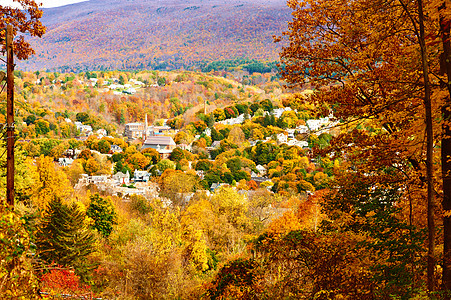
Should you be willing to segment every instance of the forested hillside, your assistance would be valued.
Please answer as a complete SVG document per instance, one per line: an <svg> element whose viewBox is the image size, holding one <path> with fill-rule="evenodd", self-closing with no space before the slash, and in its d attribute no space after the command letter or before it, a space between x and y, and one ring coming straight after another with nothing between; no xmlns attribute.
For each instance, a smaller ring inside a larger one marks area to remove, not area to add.
<svg viewBox="0 0 451 300"><path fill-rule="evenodd" d="M106 69L167 69L198 66L203 62L240 58L256 59L262 61L277 61L280 45L273 43L273 36L285 30L291 13L283 0L273 1L201 1L197 0L183 1L178 0L162 1L137 0L129 1L93 0L57 8L45 9L42 22L48 29L43 39L32 39L31 43L37 54L29 60L20 63L19 67L24 70L78 71Z"/></svg>
<svg viewBox="0 0 451 300"><path fill-rule="evenodd" d="M183 117L178 129L197 119L199 113L209 113L218 108L237 102L260 101L267 99L274 101L283 93L283 88L278 80L271 74L256 73L252 75L242 72L233 74L222 70L206 74L188 71L142 71L130 72L110 71L104 72L62 73L28 72L16 71L16 100L19 104L16 119L22 138L38 137L40 133L23 128L23 121L30 125L29 120L45 120L58 136L65 137L63 131L56 129L62 124L58 121L59 117L69 117L81 112L91 115L91 124L95 129L104 128L112 134L123 134L124 123L142 122L147 114L150 124L163 119L171 119L177 116ZM130 87L134 92L127 92Z"/></svg>

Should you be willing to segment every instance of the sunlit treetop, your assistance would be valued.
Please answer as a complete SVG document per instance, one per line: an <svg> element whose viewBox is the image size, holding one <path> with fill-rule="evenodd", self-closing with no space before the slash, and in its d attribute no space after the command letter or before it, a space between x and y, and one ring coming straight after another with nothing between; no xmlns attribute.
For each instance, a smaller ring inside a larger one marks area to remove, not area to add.
<svg viewBox="0 0 451 300"><path fill-rule="evenodd" d="M26 59L35 53L28 42L26 42L24 36L28 35L40 37L44 34L46 29L40 20L44 12L39 8L43 5L41 3L37 3L33 0L12 0L17 4L13 7L4 5L0 5L0 28L2 29L9 25L13 25L14 35L14 53L16 57L22 60ZM1 31L0 36L3 40L5 37L5 31ZM5 49L5 42L2 42L1 49Z"/></svg>

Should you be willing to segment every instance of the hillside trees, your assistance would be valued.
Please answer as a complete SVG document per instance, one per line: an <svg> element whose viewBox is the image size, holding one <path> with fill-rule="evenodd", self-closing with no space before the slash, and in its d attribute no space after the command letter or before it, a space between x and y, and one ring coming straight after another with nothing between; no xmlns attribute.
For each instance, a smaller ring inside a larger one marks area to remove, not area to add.
<svg viewBox="0 0 451 300"><path fill-rule="evenodd" d="M365 235L366 241L358 243L355 247L365 252L369 259L368 266L371 271L371 281L374 285L374 290L381 295L398 294L404 299L410 298L415 292L415 282L420 282L426 268L425 264L420 263L421 258L426 255L423 245L425 238L425 230L421 230L422 224L414 225L411 219L405 218L408 214L406 204L396 182L385 181L379 177L377 188L371 178L367 178L361 174L344 173L337 176L334 184L341 185L341 189L333 186L333 191L323 193L322 207L328 218L322 222L322 231L327 233L338 232L344 235L352 236ZM352 185L344 184L352 181ZM410 191L416 192L411 187ZM418 197L424 197L424 193ZM412 216L417 218L422 216Z"/></svg>
<svg viewBox="0 0 451 300"><path fill-rule="evenodd" d="M168 197L175 203L180 205L184 205L184 197L188 194L196 191L198 184L198 178L195 174L191 174L185 173L181 171L168 168L163 173L160 178L160 184L161 194L166 197Z"/></svg>
<svg viewBox="0 0 451 300"><path fill-rule="evenodd" d="M375 183L389 182L408 186L417 193L419 199L428 199L428 222L434 221L433 185L432 152L433 143L438 143L437 134L433 141L432 126L438 131L441 119L438 112L443 99L436 85L441 78L434 62L435 54L444 50L431 42L426 49L426 37L434 38L438 24L430 18L423 20L423 7L430 9L431 2L413 1L338 1L334 2L315 0L306 2L289 1L288 5L294 10L292 22L284 36L288 41L281 54L281 62L286 66L282 73L287 81L294 85L308 81L321 89L310 98L322 107L333 107L334 116L346 121L346 131L332 142L336 155L346 151L348 160L352 161L354 166L349 172L357 172ZM434 223L429 223L428 288L433 291L434 241ZM404 188L400 203L408 199L408 190ZM428 186L428 193L422 191L422 186ZM431 106L430 97L436 101ZM428 77L428 71L436 76ZM429 149L426 156L423 147ZM427 132L423 131L426 123ZM445 244L449 237L445 236Z"/></svg>
<svg viewBox="0 0 451 300"><path fill-rule="evenodd" d="M328 212L332 211L335 218L326 220L326 225L316 232L309 229L310 225L304 224L309 204L301 203L298 212L287 211L280 217L272 221L261 234L249 243L248 248L249 252L224 264L211 283L206 286L206 296L212 298L238 298L244 294L253 299L279 299L289 295L297 299L337 299L348 297L355 299L388 299L392 298L409 299L415 294L415 283L425 267L418 261L422 257L414 255L421 251L423 236L421 231L408 225L405 220L400 219L396 212L399 208L392 205L398 200L396 196L392 198L393 202L386 202L388 193L397 193L396 190L381 189L369 194L366 186L363 184L355 189L351 187L336 194L322 193L315 201L333 203L327 207ZM355 200L345 204L345 210L340 199L344 197ZM323 198L330 195L335 197L334 202ZM354 197L347 197L344 193L350 193ZM247 282L243 284L243 278L247 278ZM240 267L230 268L234 265Z"/></svg>
<svg viewBox="0 0 451 300"><path fill-rule="evenodd" d="M23 150L18 147L15 152L15 167L16 171L14 181L15 179L15 194L16 200L21 201L29 201L33 194L33 188L36 178L36 173L29 171L29 168L32 164L31 160L27 159ZM0 198L3 198L7 195L5 194L6 188L6 169L2 167L0 170ZM0 159L0 165L4 166L6 163L6 156L4 155ZM6 148L4 145L0 144L0 152L5 154Z"/></svg>

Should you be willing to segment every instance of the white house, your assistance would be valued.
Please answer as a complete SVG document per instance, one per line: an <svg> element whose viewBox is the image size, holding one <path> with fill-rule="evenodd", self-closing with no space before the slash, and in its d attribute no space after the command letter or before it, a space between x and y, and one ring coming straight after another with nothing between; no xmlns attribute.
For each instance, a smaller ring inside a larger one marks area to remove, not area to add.
<svg viewBox="0 0 451 300"><path fill-rule="evenodd" d="M281 133L277 135L277 141L280 143L286 143L287 141L287 135L284 134L286 133Z"/></svg>
<svg viewBox="0 0 451 300"><path fill-rule="evenodd" d="M123 151L123 149L117 145L113 144L114 145L111 145L110 151L114 153L121 152Z"/></svg>
<svg viewBox="0 0 451 300"><path fill-rule="evenodd" d="M242 114L235 118L226 119L226 120L220 121L217 123L228 125L235 125L240 124L244 122L244 114Z"/></svg>
<svg viewBox="0 0 451 300"><path fill-rule="evenodd" d="M111 84L109 87L110 90L123 89L124 89L124 85L116 84Z"/></svg>
<svg viewBox="0 0 451 300"><path fill-rule="evenodd" d="M296 146L304 148L307 148L308 146L308 142L306 141L299 141L295 139L292 139L287 142L287 144L290 146Z"/></svg>
<svg viewBox="0 0 451 300"><path fill-rule="evenodd" d="M259 172L260 175L265 175L267 171L266 168L261 165L257 165L256 168Z"/></svg>
<svg viewBox="0 0 451 300"><path fill-rule="evenodd" d="M86 174L82 174L82 178L80 179L85 179L87 184L91 184L89 183L96 184L103 183L107 181L107 176L105 175L97 175L89 176Z"/></svg>
<svg viewBox="0 0 451 300"><path fill-rule="evenodd" d="M121 184L129 185L130 183L130 175L128 171L125 174L121 172L118 172L112 176L113 180L115 180L116 184L123 185Z"/></svg>
<svg viewBox="0 0 451 300"><path fill-rule="evenodd" d="M136 85L144 85L144 83L140 81L136 80L132 78L133 79L131 79L128 81Z"/></svg>
<svg viewBox="0 0 451 300"><path fill-rule="evenodd" d="M95 86L98 80L97 78L90 78L88 83L86 84L89 86Z"/></svg>
<svg viewBox="0 0 451 300"><path fill-rule="evenodd" d="M134 181L137 182L145 182L149 181L150 177L150 174L146 171L135 170L134 173Z"/></svg>
<svg viewBox="0 0 451 300"><path fill-rule="evenodd" d="M61 166L65 167L71 165L73 163L74 159L70 158L60 158L59 157L58 162L60 165Z"/></svg>
<svg viewBox="0 0 451 300"><path fill-rule="evenodd" d="M77 129L80 133L88 134L88 135L92 133L92 127L89 125L84 125L80 122L75 122L74 124L76 125Z"/></svg>
<svg viewBox="0 0 451 300"><path fill-rule="evenodd" d="M317 131L322 127L329 123L329 118L327 117L324 118L307 120L306 123L308 127L311 131Z"/></svg>
<svg viewBox="0 0 451 300"><path fill-rule="evenodd" d="M204 131L204 134L211 137L211 129L207 127Z"/></svg>
<svg viewBox="0 0 451 300"><path fill-rule="evenodd" d="M97 136L100 138L105 137L103 136L107 136L107 131L104 129L98 129L96 132Z"/></svg>
<svg viewBox="0 0 451 300"><path fill-rule="evenodd" d="M288 139L294 139L295 137L294 132L295 134L295 129L286 129L286 131L288 134Z"/></svg>
<svg viewBox="0 0 451 300"><path fill-rule="evenodd" d="M290 107L287 107L283 108L278 108L273 110L272 113L276 118L280 118L283 113L283 112L287 111L291 111L292 109ZM267 114L271 114L269 112L265 112L265 116Z"/></svg>
<svg viewBox="0 0 451 300"><path fill-rule="evenodd" d="M132 95L136 93L136 89L135 89L131 87L128 88L122 92L126 94L130 94Z"/></svg>
<svg viewBox="0 0 451 300"><path fill-rule="evenodd" d="M308 127L304 125L299 125L301 126L296 127L296 129L299 133L303 134L308 133L309 129Z"/></svg>

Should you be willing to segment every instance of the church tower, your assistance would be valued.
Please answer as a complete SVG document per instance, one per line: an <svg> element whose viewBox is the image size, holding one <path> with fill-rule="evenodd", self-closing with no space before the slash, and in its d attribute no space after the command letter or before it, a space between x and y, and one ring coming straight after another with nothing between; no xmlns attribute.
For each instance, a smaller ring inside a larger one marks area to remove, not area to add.
<svg viewBox="0 0 451 300"><path fill-rule="evenodd" d="M143 135L143 141L144 143L147 139L148 135L148 126L147 113L145 116L145 121Z"/></svg>

